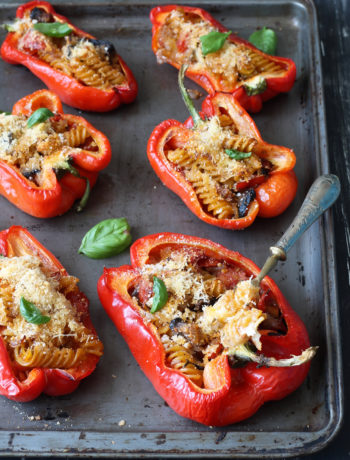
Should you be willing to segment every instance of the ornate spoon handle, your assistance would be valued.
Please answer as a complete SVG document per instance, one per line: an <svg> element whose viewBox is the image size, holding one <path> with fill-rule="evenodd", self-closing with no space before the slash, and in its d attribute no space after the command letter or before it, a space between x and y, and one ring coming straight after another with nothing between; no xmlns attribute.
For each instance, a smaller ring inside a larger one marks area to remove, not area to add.
<svg viewBox="0 0 350 460"><path fill-rule="evenodd" d="M259 275L251 282L258 286L262 280L276 265L279 260L286 260L286 255L289 250L303 233L336 201L340 193L340 183L337 176L329 174L318 177L312 185L298 213L291 224L288 228L285 233L276 244L270 248L271 257L269 255Z"/></svg>

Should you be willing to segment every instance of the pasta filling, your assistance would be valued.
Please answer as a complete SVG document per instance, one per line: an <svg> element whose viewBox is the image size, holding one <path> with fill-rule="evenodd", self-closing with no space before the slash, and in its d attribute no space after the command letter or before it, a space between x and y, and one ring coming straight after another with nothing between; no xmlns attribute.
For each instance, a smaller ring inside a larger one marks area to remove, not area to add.
<svg viewBox="0 0 350 460"><path fill-rule="evenodd" d="M18 49L42 60L54 68L74 78L84 85L95 87L102 90L108 90L114 87L122 84L126 81L126 77L113 44L105 40L98 40L79 36L73 31L67 36L60 38L47 36L33 28L33 25L37 23L50 23L55 22L55 18L43 8L36 7L31 10L26 12L24 18L17 20L11 25L11 29L18 34Z"/></svg>
<svg viewBox="0 0 350 460"><path fill-rule="evenodd" d="M286 70L274 61L256 52L243 44L236 44L226 40L222 48L218 51L206 55L202 54L200 38L217 29L208 22L202 19L198 14L187 12L180 8L176 8L169 13L160 29L158 37L158 45L157 58L159 63L170 61L175 62L181 65L186 64L190 65L192 71L200 71L204 69L220 82L223 91L229 91L253 78L258 75L262 77L279 76Z"/></svg>
<svg viewBox="0 0 350 460"><path fill-rule="evenodd" d="M102 356L103 346L97 337L83 324L79 313L75 309L68 298L77 293L77 279L70 276L54 276L45 270L39 258L26 255L17 257L1 257L0 262L0 330L1 336L5 343L11 360L14 364L16 369L22 371L29 370L35 367L69 369L77 366L89 355ZM20 310L20 303L23 298L37 307L42 315L47 315L50 319L46 324L35 324L25 319Z"/></svg>
<svg viewBox="0 0 350 460"><path fill-rule="evenodd" d="M139 275L129 291L146 322L153 324L166 352L166 363L169 367L179 370L199 386L203 388L203 370L208 363L222 354L230 355L231 364L235 365L240 361L233 357L235 351L246 345L255 350L261 350L261 335L266 334L282 335L287 333L286 323L270 290L255 288L250 281L251 275L243 269L224 260L216 260L195 249L189 248L176 249L169 247L161 249L158 255L151 258L148 264L139 269ZM153 276L160 278L165 284L168 294L168 300L164 307L154 314L150 313L154 296L153 289Z"/></svg>
<svg viewBox="0 0 350 460"><path fill-rule="evenodd" d="M228 114L223 112L219 116L215 116L208 120L200 123L191 133L189 138L181 141L176 135L170 137L165 147L165 153L167 158L184 176L191 185L206 212L216 218L221 219L238 219L246 216L249 210L249 206L255 197L254 189L249 183L264 181L266 176L272 171L273 167L271 162L258 156L255 152L258 142L255 138L241 136L233 120ZM236 159L230 157L229 152L236 152L248 154L246 158Z"/></svg>
<svg viewBox="0 0 350 460"><path fill-rule="evenodd" d="M72 149L82 149L94 152L98 152L98 146L84 125L70 122L59 114L57 114L43 122L37 124L30 128L27 126L28 118L23 115L10 115L0 114L0 159L11 165L16 166L22 175L40 187L44 181L45 171L54 168L58 168L61 163L67 160L70 156Z"/></svg>

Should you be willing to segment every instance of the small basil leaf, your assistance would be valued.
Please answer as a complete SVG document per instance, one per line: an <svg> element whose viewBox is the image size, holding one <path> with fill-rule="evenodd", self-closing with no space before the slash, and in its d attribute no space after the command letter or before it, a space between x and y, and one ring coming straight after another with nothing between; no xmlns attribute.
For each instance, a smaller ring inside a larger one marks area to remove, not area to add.
<svg viewBox="0 0 350 460"><path fill-rule="evenodd" d="M4 111L0 111L0 114L2 114L6 115L7 116L12 114L9 112Z"/></svg>
<svg viewBox="0 0 350 460"><path fill-rule="evenodd" d="M30 116L27 122L27 127L30 128L39 123L45 122L46 120L54 115L49 109L45 108L39 108Z"/></svg>
<svg viewBox="0 0 350 460"><path fill-rule="evenodd" d="M258 76L254 77L244 84L244 87L246 92L248 96L252 96L257 95L264 92L267 88L267 83L264 77Z"/></svg>
<svg viewBox="0 0 350 460"><path fill-rule="evenodd" d="M225 149L225 153L231 158L236 160L240 160L245 159L250 157L252 153L250 152L243 152L233 149Z"/></svg>
<svg viewBox="0 0 350 460"><path fill-rule="evenodd" d="M28 301L23 297L21 297L20 304L20 312L22 316L27 322L32 323L38 325L44 324L49 322L51 318L47 316L42 315L42 314L38 308L32 303Z"/></svg>
<svg viewBox="0 0 350 460"><path fill-rule="evenodd" d="M227 38L232 32L230 31L223 33L222 33L218 31L214 30L212 31L206 35L200 37L202 53L203 55L207 55L207 54L216 52L222 48Z"/></svg>
<svg viewBox="0 0 350 460"><path fill-rule="evenodd" d="M88 231L84 237L78 252L91 258L98 259L109 257L116 255L126 249L131 244L132 240L130 232L130 226L125 218L115 218L111 219L103 220Z"/></svg>
<svg viewBox="0 0 350 460"><path fill-rule="evenodd" d="M258 30L251 34L249 38L249 42L253 44L257 48L265 53L272 55L276 54L277 42L277 37L275 31L269 28L263 27L262 29Z"/></svg>
<svg viewBox="0 0 350 460"><path fill-rule="evenodd" d="M168 293L165 285L163 281L159 278L155 276L153 278L153 289L154 295L153 300L152 307L150 311L152 313L154 313L162 309L165 305L168 299Z"/></svg>
<svg viewBox="0 0 350 460"><path fill-rule="evenodd" d="M60 38L69 35L72 31L72 30L67 23L55 22L51 23L47 23L41 22L42 23L37 23L33 25L34 29L42 33L47 36Z"/></svg>

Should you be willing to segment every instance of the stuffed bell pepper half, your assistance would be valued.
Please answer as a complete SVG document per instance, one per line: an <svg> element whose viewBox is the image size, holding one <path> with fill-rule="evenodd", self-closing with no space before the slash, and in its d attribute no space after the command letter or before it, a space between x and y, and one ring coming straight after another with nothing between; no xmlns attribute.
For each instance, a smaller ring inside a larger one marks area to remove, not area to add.
<svg viewBox="0 0 350 460"><path fill-rule="evenodd" d="M77 388L81 380L93 372L103 352L103 346L96 333L90 319L88 308L88 298L77 288L78 279L69 275L57 259L46 249L23 227L13 226L8 229L0 232L0 299L1 303L0 316L0 394L19 402L31 401L43 393L53 396L68 394Z"/></svg>
<svg viewBox="0 0 350 460"><path fill-rule="evenodd" d="M266 276L258 289L250 282L260 271L252 261L237 253L205 239L173 233L162 233L145 237L136 241L131 248L131 264L115 268L106 268L98 283L98 293L103 306L127 343L136 360L157 391L178 414L206 425L219 426L231 424L250 417L267 401L281 399L299 387L308 373L309 361L315 354L315 348L311 347L306 329L299 317L291 308L272 279Z"/></svg>
<svg viewBox="0 0 350 460"><path fill-rule="evenodd" d="M81 199L78 205L77 211L82 210L88 199L91 187L95 184L99 171L107 166L111 158L111 146L105 135L96 129L82 117L63 113L62 105L57 95L48 90L40 90L21 99L14 105L12 113L0 113L0 194L23 211L35 217L46 218L60 215L68 211L77 199Z"/></svg>
<svg viewBox="0 0 350 460"><path fill-rule="evenodd" d="M118 54L113 44L107 40L95 38L91 35L79 29L69 22L67 18L56 13L52 6L47 1L33 1L20 6L17 10L15 22L5 25L9 32L1 48L1 56L7 63L24 65L34 74L43 81L48 88L56 93L64 103L83 110L101 112L113 110L121 104L133 102L137 95L137 83L130 69Z"/></svg>

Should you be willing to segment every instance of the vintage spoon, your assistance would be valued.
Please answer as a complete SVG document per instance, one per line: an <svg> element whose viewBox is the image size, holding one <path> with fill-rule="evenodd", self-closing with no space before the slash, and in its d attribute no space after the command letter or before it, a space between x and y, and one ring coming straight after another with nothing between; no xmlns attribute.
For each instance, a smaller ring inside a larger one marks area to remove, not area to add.
<svg viewBox="0 0 350 460"><path fill-rule="evenodd" d="M286 260L286 255L289 250L303 233L335 202L339 195L340 191L340 185L338 177L334 175L324 175L317 178L311 187L299 211L291 224L281 239L274 246L270 247L271 254L266 261L258 276L250 281L255 290L259 287L262 280L276 265L279 260ZM303 364L311 359L315 354L318 347L310 347L305 350L299 355L284 359L276 359L272 357L266 357L251 350L245 343L236 348L232 354L237 358L253 361L262 366L287 367Z"/></svg>
<svg viewBox="0 0 350 460"><path fill-rule="evenodd" d="M338 177L331 174L319 176L312 185L299 211L293 221L284 234L276 244L270 248L271 255L268 257L259 274L256 278L252 279L252 285L258 287L263 279L276 265L279 260L286 260L286 254L299 238L337 199L340 193L340 183Z"/></svg>

